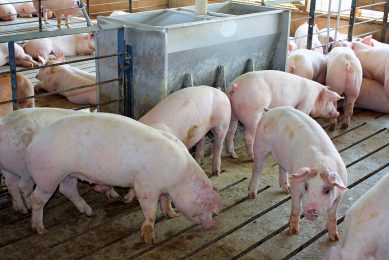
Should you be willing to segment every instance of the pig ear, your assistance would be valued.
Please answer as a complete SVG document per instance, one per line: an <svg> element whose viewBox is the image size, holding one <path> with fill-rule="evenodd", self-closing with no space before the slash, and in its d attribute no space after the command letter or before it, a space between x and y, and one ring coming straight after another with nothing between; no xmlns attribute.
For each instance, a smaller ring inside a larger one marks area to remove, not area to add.
<svg viewBox="0 0 389 260"><path fill-rule="evenodd" d="M197 198L197 203L198 203L204 208L208 211L212 212L216 214L219 214L221 210L221 199L219 194L212 188L204 186L200 192L200 194Z"/></svg>
<svg viewBox="0 0 389 260"><path fill-rule="evenodd" d="M63 52L62 52L58 55L56 55L56 60L60 62L64 62L65 61L65 57Z"/></svg>
<svg viewBox="0 0 389 260"><path fill-rule="evenodd" d="M328 181L331 185L335 185L336 186L340 189L343 190L347 190L347 188L338 174L335 172L328 171L326 174L327 176Z"/></svg>
<svg viewBox="0 0 389 260"><path fill-rule="evenodd" d="M315 176L317 172L315 169L306 167L302 167L304 168L299 169L296 173L291 175L290 177L291 181L295 183L299 183L304 181L308 178L310 177L314 177L314 174Z"/></svg>
<svg viewBox="0 0 389 260"><path fill-rule="evenodd" d="M322 90L319 97L321 101L328 101L332 102L340 100L344 98L345 97L341 97L340 95L333 91L331 91L325 88L325 89Z"/></svg>
<svg viewBox="0 0 389 260"><path fill-rule="evenodd" d="M94 34L93 33L89 33L88 36L89 39L93 40L94 38Z"/></svg>
<svg viewBox="0 0 389 260"><path fill-rule="evenodd" d="M48 62L44 59L44 58L40 56L36 53L36 55L41 62L43 66L44 65Z"/></svg>
<svg viewBox="0 0 389 260"><path fill-rule="evenodd" d="M367 36L362 39L361 38L361 42L369 46L372 46L372 35L369 35Z"/></svg>

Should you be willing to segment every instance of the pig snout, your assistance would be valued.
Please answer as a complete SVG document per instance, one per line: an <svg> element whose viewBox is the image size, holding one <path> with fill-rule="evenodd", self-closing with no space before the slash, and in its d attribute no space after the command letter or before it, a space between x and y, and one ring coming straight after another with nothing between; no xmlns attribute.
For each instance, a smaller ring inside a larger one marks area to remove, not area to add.
<svg viewBox="0 0 389 260"><path fill-rule="evenodd" d="M320 212L320 211L314 208L309 208L311 209L305 209L304 211L304 215L307 219L312 221L313 220L314 220L319 216Z"/></svg>
<svg viewBox="0 0 389 260"><path fill-rule="evenodd" d="M215 220L213 218L211 213L204 213L204 214L200 216L200 220L202 225L205 229L209 229L215 224Z"/></svg>

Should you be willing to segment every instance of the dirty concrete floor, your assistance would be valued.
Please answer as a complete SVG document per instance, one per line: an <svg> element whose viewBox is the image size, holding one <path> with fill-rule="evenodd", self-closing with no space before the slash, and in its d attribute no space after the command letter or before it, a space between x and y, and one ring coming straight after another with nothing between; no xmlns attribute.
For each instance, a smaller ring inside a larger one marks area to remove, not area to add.
<svg viewBox="0 0 389 260"><path fill-rule="evenodd" d="M237 149L239 160L231 159L224 155L222 159L222 172L220 176L211 178L219 190L223 200L223 209L221 214L216 217L216 225L207 231L180 215L174 219L165 219L159 211L155 227L156 231L156 244L150 245L141 241L140 232L143 216L136 201L125 205L118 199L107 199L104 195L95 193L85 184L79 184L80 193L92 207L95 213L93 217L87 217L79 213L70 201L57 192L45 208L44 222L49 232L44 235L39 235L30 229L30 217L14 213L4 186L0 191L0 259L51 259L55 258L68 259L126 259L130 258L155 259L239 259L325 259L329 247L340 243L329 241L325 228L325 215L312 222L302 218L300 224L300 234L291 236L287 234L287 225L290 212L290 196L283 193L278 184L278 165L269 155L260 183L259 194L255 200L247 199L247 189L251 174L252 162L247 160L245 148L239 135ZM389 116L367 111L356 111L352 118L351 126L346 130L337 129L329 133L326 121L319 120L335 144L347 166L349 190L344 195L338 211L339 230L342 237L342 220L348 208L383 176L389 173ZM210 156L201 164L207 173L211 172ZM119 189L122 196L127 190Z"/></svg>

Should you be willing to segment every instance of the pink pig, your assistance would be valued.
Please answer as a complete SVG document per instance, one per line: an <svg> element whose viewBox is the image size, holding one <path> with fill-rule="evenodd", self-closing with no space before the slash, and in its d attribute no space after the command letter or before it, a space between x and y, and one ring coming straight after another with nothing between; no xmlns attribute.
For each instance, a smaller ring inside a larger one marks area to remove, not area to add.
<svg viewBox="0 0 389 260"><path fill-rule="evenodd" d="M22 47L15 43L14 43L15 63L18 65L28 67L32 67L39 66L39 64L33 60L31 56L25 53ZM9 63L9 56L8 43L0 43L0 66L2 66Z"/></svg>
<svg viewBox="0 0 389 260"><path fill-rule="evenodd" d="M344 190L348 189L344 186L347 182L347 172L344 162L327 134L317 122L302 112L291 107L278 107L264 113L263 117L258 126L255 139L254 150L255 157L252 176L249 186L249 198L255 198L260 178L267 154L271 153L279 164L279 183L285 192L291 192L292 208L289 223L289 234L298 233L301 204L301 198L305 218L309 220L315 220L322 212L327 211L327 226L330 240L339 240L336 221L337 221L336 212ZM290 173L291 187L288 183L288 173Z"/></svg>
<svg viewBox="0 0 389 260"><path fill-rule="evenodd" d="M5 0L0 0L0 20L5 21L12 21L16 19L17 17L17 13L14 7L9 1Z"/></svg>
<svg viewBox="0 0 389 260"><path fill-rule="evenodd" d="M374 80L363 78L362 81L360 92L355 104L355 107L367 109L383 113L389 113L389 99L384 92L384 88L382 84Z"/></svg>
<svg viewBox="0 0 389 260"><path fill-rule="evenodd" d="M299 26L295 32L294 38L296 42L298 50L299 49L305 49L307 48L307 44L308 26L309 28L308 23L305 22L305 23ZM316 25L314 27L312 39L312 50L316 51L323 54L323 50L321 42L320 42L318 37L319 31Z"/></svg>
<svg viewBox="0 0 389 260"><path fill-rule="evenodd" d="M285 105L294 107L302 111L315 117L323 117L328 118L337 117L339 114L333 104L334 101L337 101L342 98L336 93L327 89L325 86L313 81L289 73L278 71L267 70L263 71L250 72L242 75L235 79L227 91L227 95L230 99L232 110L231 121L226 139L227 145L227 153L234 158L237 158L234 149L233 139L237 126L238 120L245 126L245 139L249 157L253 159L253 144L257 126L262 116L264 108L272 108Z"/></svg>
<svg viewBox="0 0 389 260"><path fill-rule="evenodd" d="M13 5L17 12L19 17L24 18L30 18L37 14L37 9L35 9L35 8L32 1L27 1L25 2L21 2L13 3Z"/></svg>
<svg viewBox="0 0 389 260"><path fill-rule="evenodd" d="M88 87L60 93L62 95L66 97L70 102L78 104L97 104L97 96L95 82L96 84L96 78L95 74L86 72L64 63L63 65L41 68L36 76L36 78L41 81L35 85L38 88L48 91L62 91L81 86L92 85ZM40 58L44 66L59 63L56 61L51 60L47 61L42 58ZM58 61L63 62L64 56L58 57Z"/></svg>
<svg viewBox="0 0 389 260"><path fill-rule="evenodd" d="M156 218L158 200L159 196L171 198L178 210L195 222L209 228L214 225L213 213L219 213L221 209L221 200L219 194L214 190L211 182L201 168L191 156L183 143L167 132L158 130L123 116L105 113L93 113L86 115L78 115L67 117L45 128L38 133L26 150L26 161L28 169L37 186L31 196L32 208L32 227L41 234L45 232L43 224L43 208L58 186L61 193L71 200L81 212L91 215L92 209L79 194L77 188L77 178L91 182L124 187L133 187L142 209L145 219L141 229L141 234L145 241L150 243L155 241L154 226ZM161 207L167 206L161 200Z"/></svg>
<svg viewBox="0 0 389 260"><path fill-rule="evenodd" d="M50 54L59 55L63 53L64 56L85 55L93 53L95 49L94 44L94 38L93 34L84 33L82 34L61 36L48 38L43 38L31 40L26 42L23 47L25 52L31 56L36 59L40 56L47 60Z"/></svg>
<svg viewBox="0 0 389 260"><path fill-rule="evenodd" d="M153 127L157 129L166 131L174 135L180 140L189 148L196 144L196 161L200 162L204 154L204 148L205 136L210 130L214 135L212 174L219 175L221 162L221 154L223 147L223 142L227 133L231 116L231 107L228 97L221 91L215 88L207 86L197 86L182 89L173 93L164 99L146 114L138 120L140 122Z"/></svg>
<svg viewBox="0 0 389 260"><path fill-rule="evenodd" d="M350 118L353 113L354 104L359 94L362 80L362 67L359 60L351 49L347 47L336 47L326 56L327 62L327 69L326 84L330 90L334 91L341 95L345 95L345 100L343 104L344 108L344 116L342 124L342 128L347 128L350 123ZM337 118L330 118L330 130L334 130L337 122ZM334 105L337 106L337 102L335 101Z"/></svg>
<svg viewBox="0 0 389 260"><path fill-rule="evenodd" d="M331 260L362 259L389 259L389 223L388 219L389 211L388 205L389 197L389 174L386 174L379 182L356 201L348 211L345 218L344 223L345 238L341 247L333 247L331 248L327 259Z"/></svg>
<svg viewBox="0 0 389 260"><path fill-rule="evenodd" d="M325 56L321 53L310 50L304 49L298 49L289 55L287 59L287 72L324 84L325 82L327 65Z"/></svg>

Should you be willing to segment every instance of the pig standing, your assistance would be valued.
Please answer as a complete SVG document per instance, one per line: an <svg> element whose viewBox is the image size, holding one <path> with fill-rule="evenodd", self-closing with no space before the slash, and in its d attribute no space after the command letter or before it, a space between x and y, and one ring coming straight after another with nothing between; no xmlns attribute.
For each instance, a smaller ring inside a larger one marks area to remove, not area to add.
<svg viewBox="0 0 389 260"><path fill-rule="evenodd" d="M35 108L31 109L23 109L17 110L4 117L0 118L0 168L5 178L6 185L11 196L13 207L16 211L26 214L31 207L30 196L33 190L34 183L26 167L24 152L26 148L30 143L37 132L56 121L70 115L86 113L67 109L47 108ZM112 188L102 185L98 185L93 188L100 192L105 192L107 197L115 197L119 196Z"/></svg>
<svg viewBox="0 0 389 260"><path fill-rule="evenodd" d="M367 45L360 41L353 42L352 47L356 55L359 59L361 63L363 71L363 77L375 80L384 85L384 93L389 100L389 48L375 48Z"/></svg>
<svg viewBox="0 0 389 260"><path fill-rule="evenodd" d="M96 82L96 78L95 74L85 72L77 68L71 66L66 64L56 66L41 68L36 76L36 78L41 81L36 84L36 88L45 90L50 92L53 91L62 91L77 87L95 84ZM87 87L60 93L62 95L66 97L70 102L78 104L97 104L97 99L96 86ZM40 57L40 59L44 66L56 64L59 60L61 63L64 59L63 55L58 57L58 61L54 61L51 60L47 61Z"/></svg>
<svg viewBox="0 0 389 260"><path fill-rule="evenodd" d="M212 213L219 213L221 209L221 200L219 194L213 189L213 185L201 168L190 155L185 145L169 133L152 128L129 118L113 114L97 113L67 117L45 128L38 133L26 150L26 160L28 169L37 186L31 196L32 206L32 227L40 233L45 233L42 219L44 206L60 184L60 192L72 201L81 212L91 215L92 210L79 194L76 186L77 178L91 182L124 187L133 186L145 218L141 231L142 236L146 242L155 242L154 227L159 196L171 198L177 208L186 216L197 223L201 224L206 228L210 228L216 222L212 217ZM166 205L161 200L161 208Z"/></svg>
<svg viewBox="0 0 389 260"><path fill-rule="evenodd" d="M23 47L26 53L30 55L36 59L40 56L47 60L50 54L59 55L62 53L66 56L85 55L93 53L95 49L94 44L94 38L93 34L83 33L84 34L70 35L60 36L56 37L36 39L32 40L26 42Z"/></svg>
<svg viewBox="0 0 389 260"><path fill-rule="evenodd" d="M298 49L306 49L307 47L308 23L305 22L305 23L299 26L295 32L294 36L297 46ZM312 50L322 53L323 53L323 50L321 42L320 42L318 37L319 31L316 25L314 27L312 39Z"/></svg>
<svg viewBox="0 0 389 260"><path fill-rule="evenodd" d="M264 113L263 117L258 126L255 139L254 150L255 157L252 178L249 185L249 198L256 198L259 181L267 154L271 152L273 156L279 163L279 183L285 192L291 192L292 208L289 223L289 233L294 234L299 232L299 222L302 197L304 216L309 220L315 220L323 211L327 211L327 227L330 240L339 240L336 221L337 221L336 212L347 182L347 172L344 162L329 137L318 123L307 115L291 107L279 107ZM288 173L290 173L291 187L288 183Z"/></svg>
<svg viewBox="0 0 389 260"><path fill-rule="evenodd" d="M389 113L389 100L385 94L383 85L376 81L371 79L363 78L362 81L360 92L356 101L355 107L367 109L383 113Z"/></svg>
<svg viewBox="0 0 389 260"><path fill-rule="evenodd" d="M362 67L359 60L351 49L347 47L336 47L326 56L327 62L327 69L326 84L330 90L334 91L341 95L345 95L345 100L343 104L344 110L344 115L342 124L342 128L347 128L350 123L350 118L353 113L354 104L359 94L362 80ZM330 121L330 130L334 130L337 122L337 118L332 118ZM333 104L337 107L337 101Z"/></svg>
<svg viewBox="0 0 389 260"><path fill-rule="evenodd" d="M375 259L379 260L389 259L389 223L388 219L389 211L388 203L389 199L389 174L386 174L379 182L355 202L355 203L347 212L344 223L345 237L341 247L332 247L327 258L331 260L352 259Z"/></svg>
<svg viewBox="0 0 389 260"><path fill-rule="evenodd" d="M32 67L39 66L39 64L33 60L31 56L25 53L22 47L15 43L14 44L15 63L18 65L28 67ZM2 66L9 63L9 58L8 43L0 43L0 66Z"/></svg>
<svg viewBox="0 0 389 260"><path fill-rule="evenodd" d="M21 100L23 98L31 96L34 96L34 91L33 86L29 79L22 74L18 73L16 74L17 94L18 99L17 104L19 109L23 108L27 108L34 107L34 98ZM11 75L0 75L0 101L7 101L12 100L12 94ZM13 111L13 107L12 103L8 103L0 105L0 117Z"/></svg>
<svg viewBox="0 0 389 260"><path fill-rule="evenodd" d="M272 108L280 106L291 106L315 117L323 117L328 118L337 117L339 114L333 104L334 101L337 101L342 98L336 93L327 89L326 87L316 82L291 74L285 72L268 70L270 71L262 71L250 72L242 75L235 79L227 91L227 95L230 100L232 109L230 126L226 137L227 147L227 153L237 159L234 149L233 139L237 126L238 120L245 126L245 139L249 157L253 159L253 144L257 126L262 116L264 108Z"/></svg>
<svg viewBox="0 0 389 260"><path fill-rule="evenodd" d="M12 21L16 19L17 17L17 13L13 5L8 2L10 1L4 0L0 0L0 20L5 21Z"/></svg>
<svg viewBox="0 0 389 260"><path fill-rule="evenodd" d="M327 65L325 56L321 53L310 50L304 49L298 49L288 56L287 60L287 64L288 72L323 84L325 83Z"/></svg>

